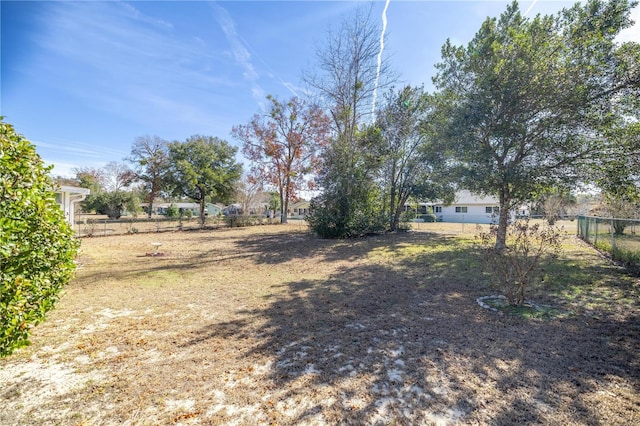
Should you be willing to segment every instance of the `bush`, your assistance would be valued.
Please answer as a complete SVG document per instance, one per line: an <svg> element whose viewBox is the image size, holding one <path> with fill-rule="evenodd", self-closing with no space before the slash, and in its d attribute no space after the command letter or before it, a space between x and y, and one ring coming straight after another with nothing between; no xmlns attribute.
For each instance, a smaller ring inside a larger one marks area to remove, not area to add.
<svg viewBox="0 0 640 426"><path fill-rule="evenodd" d="M28 344L28 335L31 327L44 320L46 314L54 305L62 288L72 277L75 267L74 261L79 245L60 207L56 204L52 181L48 175L50 168L45 167L32 144L14 131L13 127L0 119L0 338L0 356L9 355L17 348Z"/></svg>
<svg viewBox="0 0 640 426"><path fill-rule="evenodd" d="M401 214L400 221L403 222L408 222L416 218L417 217L416 214L415 210L411 209L408 209Z"/></svg>
<svg viewBox="0 0 640 426"><path fill-rule="evenodd" d="M175 218L179 216L179 211L178 207L174 204L173 203L168 207L167 207L165 215L170 218Z"/></svg>
<svg viewBox="0 0 640 426"><path fill-rule="evenodd" d="M559 229L551 226L542 227L538 224L531 225L527 219L517 221L508 227L507 238L507 249L498 249L494 248L497 232L497 225L491 225L489 233L480 233L478 237L485 261L496 276L494 286L501 290L511 306L523 306L528 290L539 282L542 274L542 263L547 259L556 257L560 250L561 234Z"/></svg>
<svg viewBox="0 0 640 426"><path fill-rule="evenodd" d="M387 229L388 219L380 212L375 211L375 209L363 203L361 208L350 206L344 210L338 203L349 203L345 200L341 200L337 203L330 206L320 203L316 200L311 200L311 213L305 218L312 232L322 238L349 238L358 237L369 234L375 234L382 233ZM349 214L343 214L345 210Z"/></svg>
<svg viewBox="0 0 640 426"><path fill-rule="evenodd" d="M436 222L437 218L434 214L423 214L418 216L418 218L422 219L425 222L430 222L428 223Z"/></svg>
<svg viewBox="0 0 640 426"><path fill-rule="evenodd" d="M242 227L253 226L262 224L262 217L255 215L231 215L225 217L225 221L227 226L232 228L235 227Z"/></svg>
<svg viewBox="0 0 640 426"><path fill-rule="evenodd" d="M103 192L95 194L92 194L84 200L81 204L84 211L94 211L99 214L105 214L111 219L119 219L125 211L132 213L136 216L139 209L139 204L136 195L131 192L116 191L114 192Z"/></svg>

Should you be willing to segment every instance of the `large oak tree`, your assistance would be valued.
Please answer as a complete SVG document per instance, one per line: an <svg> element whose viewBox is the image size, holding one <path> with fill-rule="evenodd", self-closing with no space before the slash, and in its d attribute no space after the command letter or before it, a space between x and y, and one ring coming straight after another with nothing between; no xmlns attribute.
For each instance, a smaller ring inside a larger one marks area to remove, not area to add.
<svg viewBox="0 0 640 426"><path fill-rule="evenodd" d="M205 204L207 200L227 202L234 193L236 183L240 177L242 169L240 164L236 162L235 157L237 149L226 142L216 137L196 135L190 137L184 142L177 141L169 144L169 162L171 166L169 173L170 184L176 196L185 196L199 203L200 207L200 222L204 227L205 219Z"/></svg>
<svg viewBox="0 0 640 426"><path fill-rule="evenodd" d="M453 46L448 40L442 49L442 62L437 65L438 73L434 79L447 119L441 135L451 151L451 164L457 169L462 186L477 193L493 195L499 199L500 209L496 248L504 248L510 208L530 199L547 188L573 182L580 178L585 167L600 159L607 150L606 130L618 119L623 99L639 95L640 79L637 62L637 43L621 46L615 42L615 35L631 24L629 13L634 4L624 0L591 0L584 5L578 4L554 16L537 16L530 20L520 13L517 3L513 2L499 18L488 18L470 43L465 47Z"/></svg>

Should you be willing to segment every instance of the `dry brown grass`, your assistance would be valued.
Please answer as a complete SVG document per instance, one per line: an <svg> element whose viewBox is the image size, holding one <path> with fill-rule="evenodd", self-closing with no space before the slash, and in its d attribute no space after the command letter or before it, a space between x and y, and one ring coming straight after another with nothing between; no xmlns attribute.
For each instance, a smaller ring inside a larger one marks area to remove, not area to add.
<svg viewBox="0 0 640 426"><path fill-rule="evenodd" d="M586 246L568 239L568 254L549 268L562 284L535 295L538 301L555 304L572 314L550 320L530 320L487 312L478 306L475 298L491 293L486 272L469 242L475 226L420 224L417 231L345 241L318 240L296 225L275 226L83 239L78 275L46 322L35 328L31 345L0 362L0 424L7 425L284 424L637 424L640 417L640 339L638 282L611 265ZM153 241L162 242L162 256L150 256Z"/></svg>

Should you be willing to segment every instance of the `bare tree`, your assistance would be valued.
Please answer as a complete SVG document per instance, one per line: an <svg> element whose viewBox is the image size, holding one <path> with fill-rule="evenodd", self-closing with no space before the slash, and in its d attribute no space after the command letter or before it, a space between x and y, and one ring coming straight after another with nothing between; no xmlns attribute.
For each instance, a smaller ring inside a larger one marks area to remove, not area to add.
<svg viewBox="0 0 640 426"><path fill-rule="evenodd" d="M132 184L135 180L135 174L126 163L113 161L108 163L104 166L105 184L107 190L111 192L118 192Z"/></svg>
<svg viewBox="0 0 640 426"><path fill-rule="evenodd" d="M382 58L379 70L377 57L380 50L379 40L382 30L372 20L371 9L367 12L358 9L352 17L344 21L338 30L330 32L325 46L316 51L317 64L313 71L305 73L304 80L319 96L329 111L339 140L352 144L359 124L371 120L371 105L375 91L383 91L391 86L395 77L389 66L389 60Z"/></svg>
<svg viewBox="0 0 640 426"><path fill-rule="evenodd" d="M254 178L245 173L236 185L236 201L240 204L243 214L250 214L251 211L255 206L262 188L262 183Z"/></svg>

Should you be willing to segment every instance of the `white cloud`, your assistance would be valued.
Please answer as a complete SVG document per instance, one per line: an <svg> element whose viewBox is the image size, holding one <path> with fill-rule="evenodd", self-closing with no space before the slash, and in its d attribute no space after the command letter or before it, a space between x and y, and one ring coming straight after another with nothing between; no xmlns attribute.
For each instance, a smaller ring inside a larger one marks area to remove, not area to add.
<svg viewBox="0 0 640 426"><path fill-rule="evenodd" d="M264 91L257 82L260 76L253 65L250 51L246 43L237 32L235 23L229 14L226 9L217 4L213 3L211 6L214 12L214 15L226 37L231 49L231 54L235 61L240 65L243 70L242 74L244 79L251 84L251 90L254 99L260 106L264 105Z"/></svg>
<svg viewBox="0 0 640 426"><path fill-rule="evenodd" d="M39 43L48 53L34 69L41 70L57 83L59 90L72 94L91 108L96 108L117 115L124 115L127 120L148 126L168 118L189 123L203 123L211 120L201 105L224 100L220 94L233 86L230 76L211 74L211 69L219 69L224 58L216 54L204 41L176 34L171 23L145 15L130 5L118 2L62 2L55 5L43 19L44 31ZM195 104L191 102L194 97L203 101ZM68 75L72 69L76 76Z"/></svg>

